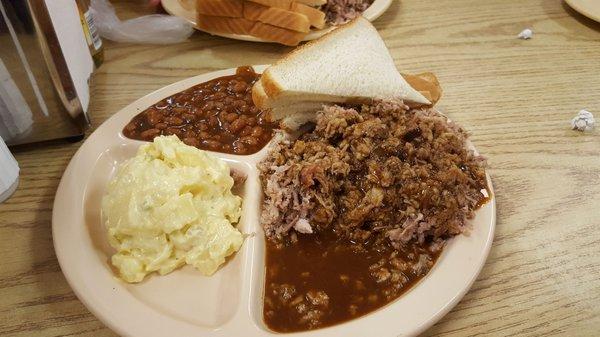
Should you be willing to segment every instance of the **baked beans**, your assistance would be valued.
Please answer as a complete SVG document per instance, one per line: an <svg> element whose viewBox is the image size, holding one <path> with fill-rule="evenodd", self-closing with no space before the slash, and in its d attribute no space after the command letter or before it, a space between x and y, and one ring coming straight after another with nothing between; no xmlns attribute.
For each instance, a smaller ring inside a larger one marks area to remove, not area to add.
<svg viewBox="0 0 600 337"><path fill-rule="evenodd" d="M239 67L235 75L222 77L197 85L164 99L148 108L133 118L125 127L123 133L127 138L149 141L160 135L176 135L186 144L206 150L243 155L255 153L270 141L274 124L265 119L262 111L253 104L251 92L252 86L260 76L250 67Z"/></svg>

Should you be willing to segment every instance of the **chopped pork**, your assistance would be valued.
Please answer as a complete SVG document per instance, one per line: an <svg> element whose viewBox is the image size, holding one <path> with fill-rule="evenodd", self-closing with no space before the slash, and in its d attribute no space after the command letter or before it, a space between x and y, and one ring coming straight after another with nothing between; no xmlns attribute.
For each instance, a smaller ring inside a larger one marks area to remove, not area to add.
<svg viewBox="0 0 600 337"><path fill-rule="evenodd" d="M338 25L343 24L359 16L372 4L373 0L328 0L326 4L322 6L321 10L326 14L326 22L332 25Z"/></svg>
<svg viewBox="0 0 600 337"><path fill-rule="evenodd" d="M474 216L474 210L486 199L481 191L487 188L484 159L468 148L466 132L433 109L410 109L401 102L376 102L369 105L354 107L330 106L319 112L314 130L293 141L280 135L266 158L258 165L261 175L264 197L261 219L267 238L271 240L280 240L292 233L317 233L324 230L333 230L340 237L358 243L374 240L387 240L397 248L415 242L422 243L427 240L440 247L445 239L468 230L466 221Z"/></svg>

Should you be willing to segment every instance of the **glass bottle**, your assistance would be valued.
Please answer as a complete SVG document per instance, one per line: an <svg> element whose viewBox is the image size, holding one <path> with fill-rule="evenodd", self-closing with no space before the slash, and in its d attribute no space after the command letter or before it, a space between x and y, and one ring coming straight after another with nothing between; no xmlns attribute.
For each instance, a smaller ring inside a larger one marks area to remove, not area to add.
<svg viewBox="0 0 600 337"><path fill-rule="evenodd" d="M87 43L96 68L97 68L103 63L104 59L104 50L102 41L94 22L94 19L90 10L89 4L88 0L76 0L78 7L82 26Z"/></svg>

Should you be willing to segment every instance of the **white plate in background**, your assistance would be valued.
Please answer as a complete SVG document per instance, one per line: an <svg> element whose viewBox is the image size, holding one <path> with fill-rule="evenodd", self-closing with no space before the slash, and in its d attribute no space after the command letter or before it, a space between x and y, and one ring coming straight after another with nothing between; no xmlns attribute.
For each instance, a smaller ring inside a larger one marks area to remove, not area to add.
<svg viewBox="0 0 600 337"><path fill-rule="evenodd" d="M566 0L567 4L576 11L585 16L600 23L600 0Z"/></svg>
<svg viewBox="0 0 600 337"><path fill-rule="evenodd" d="M183 18L195 26L196 26L196 19L195 0L162 0L161 3L163 7L169 14ZM393 1L394 0L375 0L371 5L362 15L371 22L379 17L389 8ZM210 34L227 38L255 42L272 42L249 35L206 32ZM320 30L313 30L302 40L305 41L314 40L334 29L334 27L328 27Z"/></svg>

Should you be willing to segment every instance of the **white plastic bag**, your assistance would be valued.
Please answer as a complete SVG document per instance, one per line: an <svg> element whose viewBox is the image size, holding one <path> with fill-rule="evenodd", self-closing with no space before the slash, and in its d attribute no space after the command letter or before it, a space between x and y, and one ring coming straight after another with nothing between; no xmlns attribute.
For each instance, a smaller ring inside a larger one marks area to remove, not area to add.
<svg viewBox="0 0 600 337"><path fill-rule="evenodd" d="M181 42L185 40L192 34L194 30L192 25L183 19L174 16L157 14L153 15L144 16L128 20L122 22L116 15L114 8L108 0L91 0L91 9L95 24L99 31L100 35L104 38L119 42L124 42L154 44L167 44Z"/></svg>

